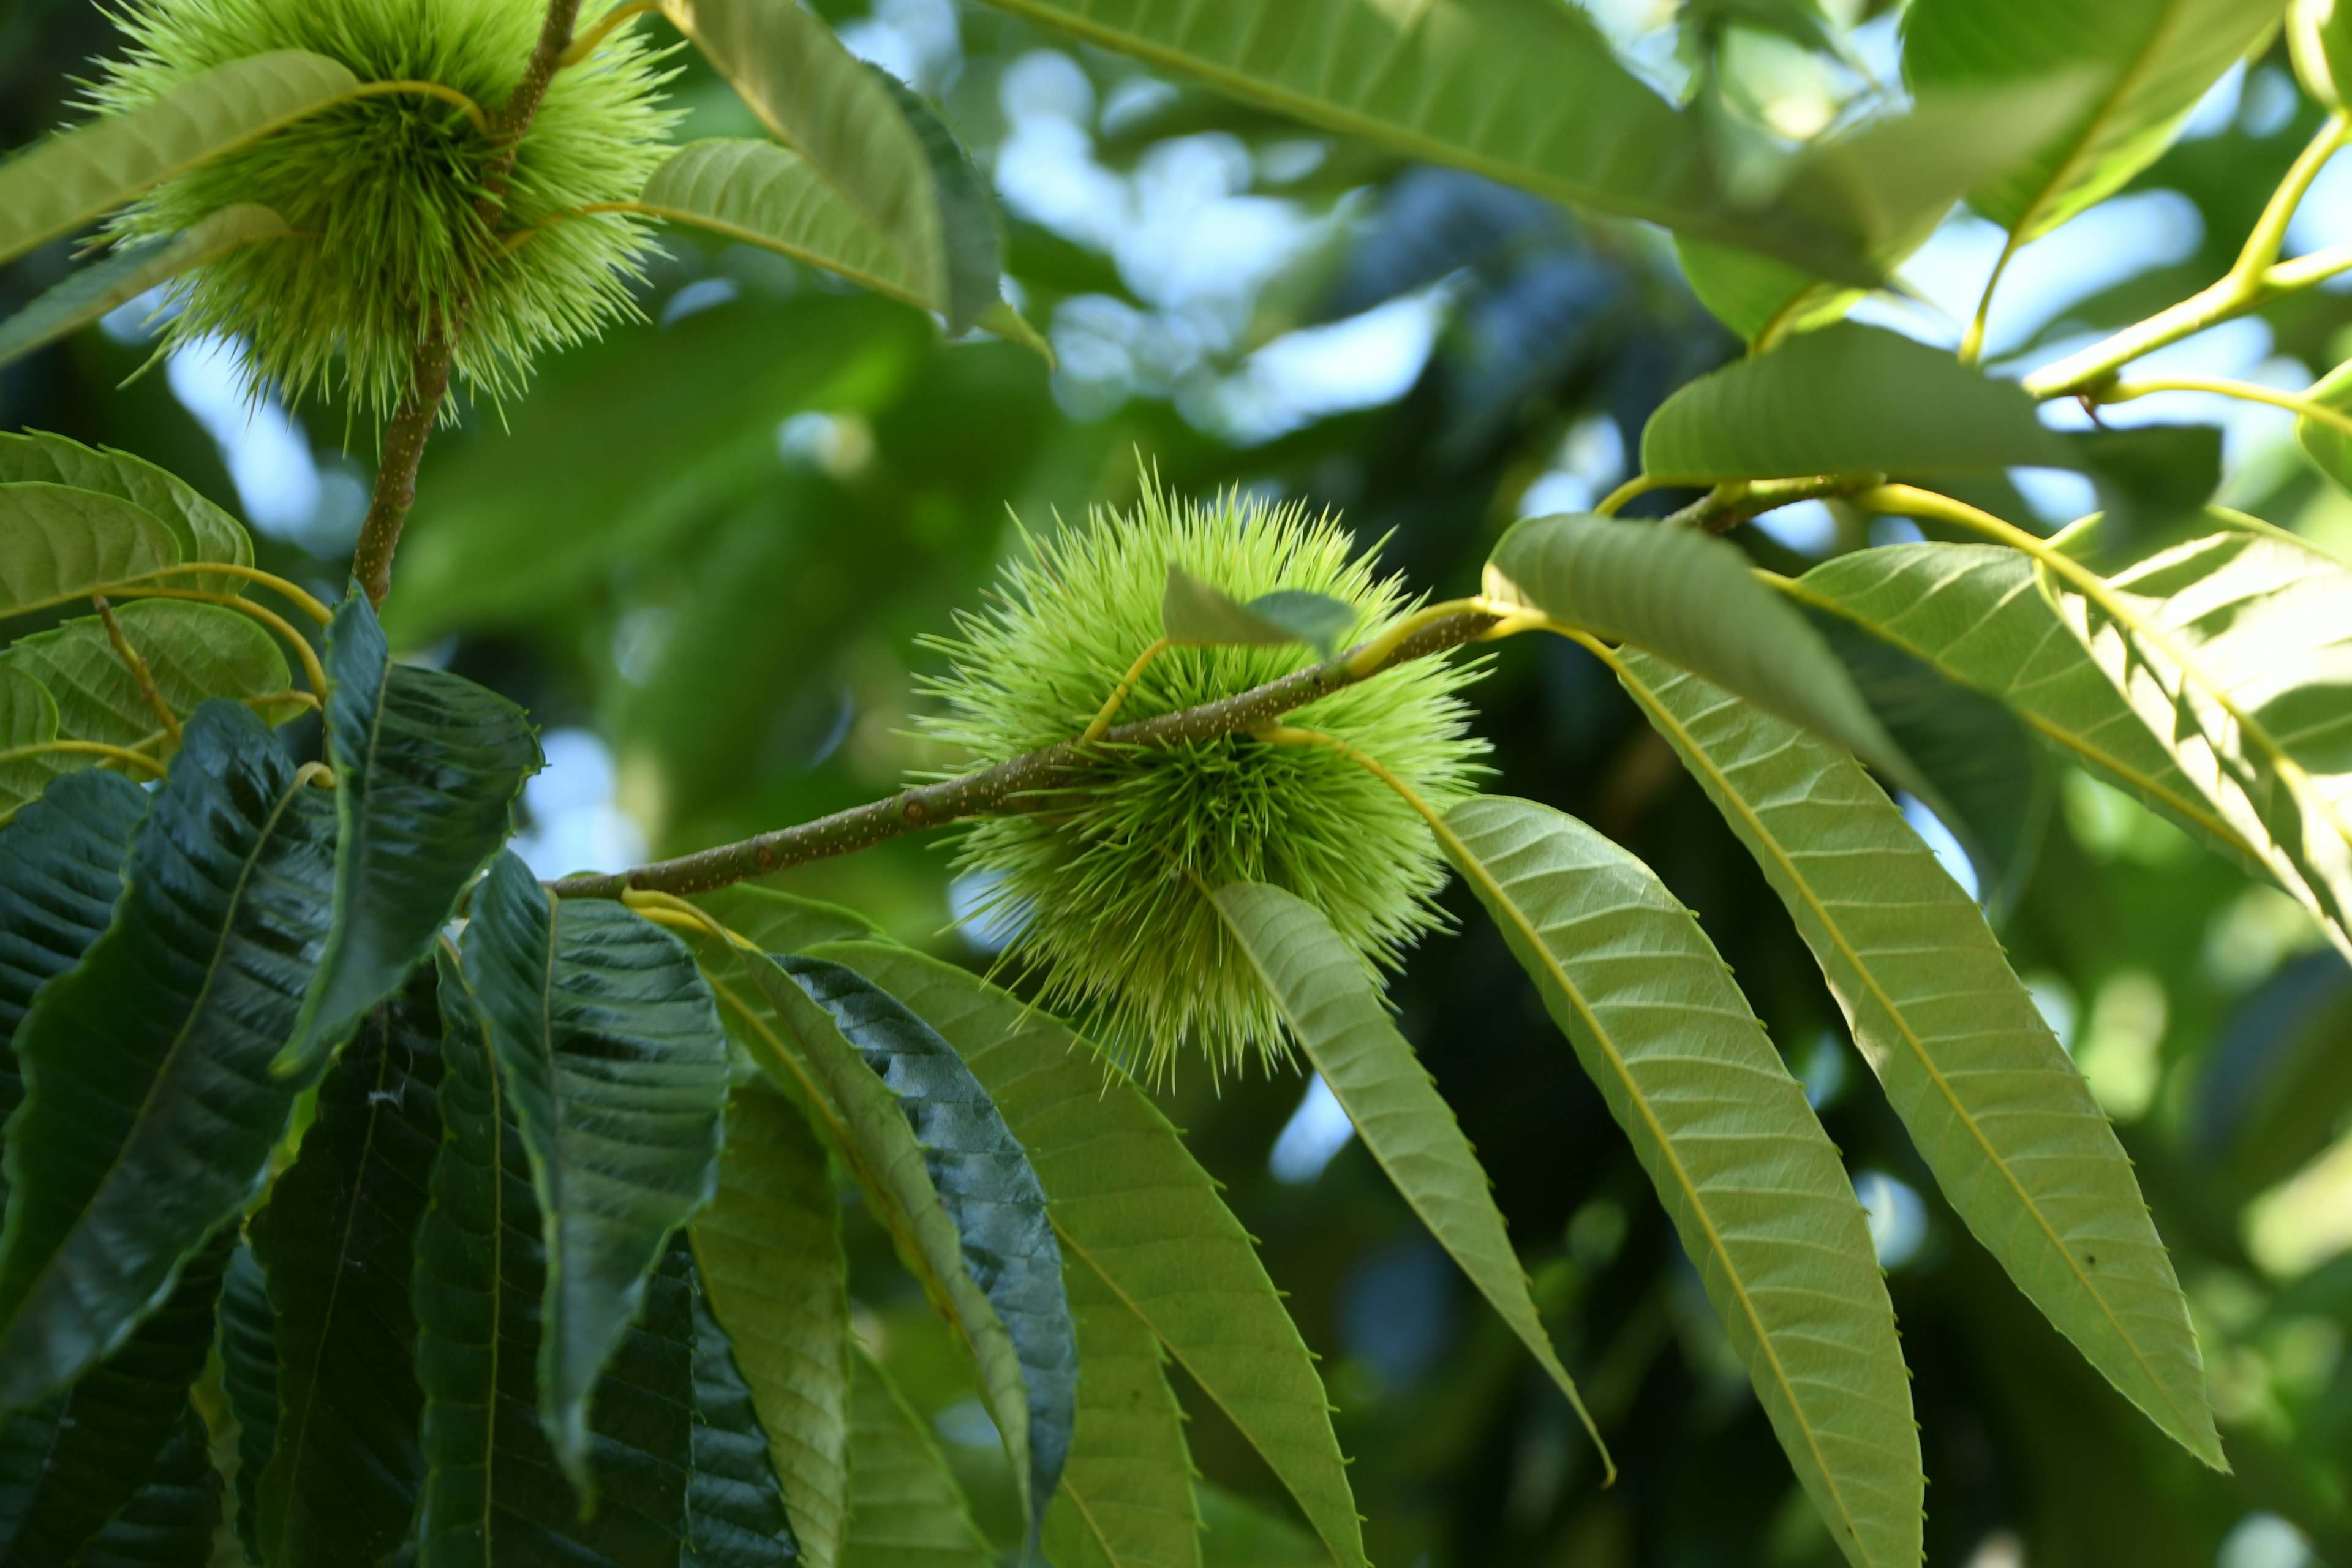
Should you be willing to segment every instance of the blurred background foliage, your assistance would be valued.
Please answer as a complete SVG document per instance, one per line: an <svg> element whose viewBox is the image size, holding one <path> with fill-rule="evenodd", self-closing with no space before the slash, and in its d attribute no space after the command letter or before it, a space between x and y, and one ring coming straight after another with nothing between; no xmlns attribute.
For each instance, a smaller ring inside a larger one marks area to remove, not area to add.
<svg viewBox="0 0 2352 1568"><path fill-rule="evenodd" d="M408 657L460 669L526 702L546 729L551 768L529 788L527 852L543 875L686 849L860 802L943 759L908 733L941 633L1027 531L1134 497L1142 467L1181 492L1238 486L1332 508L1418 590L1458 595L1514 517L1584 509L1622 478L1650 409L1738 346L1695 301L1661 233L1580 216L1460 173L1407 165L946 0L824 0L851 44L942 103L995 179L1020 305L1053 339L1059 368L997 341L943 343L930 321L765 255L673 233L639 296L645 321L550 363L523 401L468 410L429 454L388 615ZM2208 1474L2142 1421L2024 1303L1949 1214L1859 1062L1814 965L1751 861L1597 663L1559 638L1506 644L1475 695L1503 787L1579 814L1636 851L1696 910L1814 1099L1870 1209L1906 1342L1929 1479L1928 1561L1973 1568L2352 1563L2352 976L2290 900L2099 784L2065 775L2003 938L2120 1130L2189 1292L2235 1475ZM1255 1235L1328 1375L1377 1563L1405 1568L1835 1563L1635 1162L1498 939L1459 895L1460 933L1425 942L1391 989L1404 1026L1481 1152L1560 1343L1624 1469L1607 1491L1568 1408L1425 1237L1316 1083L1187 1070L1163 1097ZM363 509L373 435L336 406L247 405L221 356L193 349L158 363L138 308L0 374L0 422L126 447L181 473L256 525L267 566L331 592ZM2224 79L2169 153L2098 210L2018 258L1990 323L1990 361L2029 369L2209 282L2319 118L2274 47ZM1730 136L1806 136L1894 86L1894 13L1780 0L1607 0L1591 8L1663 89L1702 91ZM859 1328L937 1423L986 1521L1013 1542L1010 1479L954 1354L874 1227L854 1226ZM904 840L783 878L792 889L852 903L929 949L983 967L1006 933L958 920L974 900L940 842ZM2352 502L2301 462L2284 413L2175 395L2106 412L2112 423L2198 416L2227 427L2225 500L2352 552ZM0 0L0 146L21 146L69 111L73 76L116 37L93 0ZM2347 355L2352 293L2319 289L2156 355L2159 368L2302 385ZM1217 1568L1319 1561L1247 1446L1187 1388ZM1949 344L1999 250L1998 232L1959 212L1864 316ZM1816 502L1736 536L1779 569L1915 533ZM2023 473L1984 502L2043 532L2094 503L2067 476ZM2295 253L2352 238L2352 155L2338 155L2290 237ZM682 136L746 132L732 97L681 53ZM0 309L15 309L66 268L55 246L0 274Z"/></svg>

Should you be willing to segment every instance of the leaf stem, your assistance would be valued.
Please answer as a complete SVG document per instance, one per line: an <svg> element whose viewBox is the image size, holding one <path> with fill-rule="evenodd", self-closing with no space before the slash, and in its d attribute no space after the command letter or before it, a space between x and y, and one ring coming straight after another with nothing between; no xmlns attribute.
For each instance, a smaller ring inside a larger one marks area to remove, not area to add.
<svg viewBox="0 0 2352 1568"><path fill-rule="evenodd" d="M1148 647L1131 665L1081 736L1080 744L1091 745L1100 741L1142 673L1159 655L1175 645L1176 639L1163 636Z"/></svg>
<svg viewBox="0 0 2352 1568"><path fill-rule="evenodd" d="M433 97L453 104L462 110L477 132L487 140L493 135L492 121L476 100L460 91L437 83L423 80L404 79L367 83L347 95L351 100L400 93L413 93Z"/></svg>
<svg viewBox="0 0 2352 1568"><path fill-rule="evenodd" d="M2224 378L2178 376L2115 383L2097 390L2092 396L2098 405L2120 403L2158 393L2171 392L2209 393L2283 408L2352 436L2352 415L2313 400L2304 395L2289 393L2253 383Z"/></svg>
<svg viewBox="0 0 2352 1568"><path fill-rule="evenodd" d="M237 595L193 590L146 587L135 589L128 596L143 598L178 600L215 605L242 612L275 632L295 649L313 695L322 705L330 684L315 650L295 627L278 614Z"/></svg>
<svg viewBox="0 0 2352 1568"><path fill-rule="evenodd" d="M1628 479L1614 489L1592 508L1599 516L1614 516L1623 505L1649 491L1664 488L1707 484L1707 480L1681 477L1643 473Z"/></svg>
<svg viewBox="0 0 2352 1568"><path fill-rule="evenodd" d="M1071 740L951 779L911 787L883 800L696 853L614 873L581 873L551 883L557 896L617 899L635 889L683 894L707 890L817 859L856 852L886 839L974 816L1042 810L1056 790L1084 781L1097 755L1093 748ZM1477 601L1458 601L1454 609L1412 630L1392 645L1374 668L1352 668L1363 647L1231 697L1108 730L1096 745L1163 747L1255 731L1285 713L1404 662L1444 652L1502 627L1506 618L1493 612L1458 607Z"/></svg>
<svg viewBox="0 0 2352 1568"><path fill-rule="evenodd" d="M662 10L660 0L631 0L628 4L618 5L584 33L579 35L564 50L558 59L558 69L566 68L578 64L592 55L613 32L640 16Z"/></svg>
<svg viewBox="0 0 2352 1568"><path fill-rule="evenodd" d="M44 599L16 604L0 612L0 621L100 595L121 597L153 596L150 584L177 576L221 574L231 575L267 585L293 602L300 611L323 628L331 620L331 614L322 604L298 585L264 571L228 563L184 563L111 582L89 585Z"/></svg>
<svg viewBox="0 0 2352 1568"><path fill-rule="evenodd" d="M1719 534L1767 512L1804 500L1849 495L1884 484L1886 475L1873 473L1826 475L1757 482L1740 481L1718 486L1698 500L1661 520L1666 526L1687 526Z"/></svg>
<svg viewBox="0 0 2352 1568"><path fill-rule="evenodd" d="M1980 361L1993 295L2008 267L2021 247L2018 233L2013 229L2008 236L2002 250L1982 289L1979 300L1958 349L1958 356L1961 364L1974 366Z"/></svg>
<svg viewBox="0 0 2352 1568"><path fill-rule="evenodd" d="M167 777L168 770L164 763L138 751L100 742L69 740L60 740L0 751L0 763L29 759L50 754L84 754L100 756L111 761L136 765L158 778Z"/></svg>
<svg viewBox="0 0 2352 1568"><path fill-rule="evenodd" d="M102 595L92 595L91 599L114 649L133 678L145 702L158 717L173 745L179 744L183 737L180 721L160 693L147 662L128 639L108 599Z"/></svg>

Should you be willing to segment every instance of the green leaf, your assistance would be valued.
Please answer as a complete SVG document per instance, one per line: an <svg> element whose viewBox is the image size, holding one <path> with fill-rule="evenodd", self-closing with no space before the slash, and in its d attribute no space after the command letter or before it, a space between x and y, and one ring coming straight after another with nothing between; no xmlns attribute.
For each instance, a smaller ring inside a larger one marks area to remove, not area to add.
<svg viewBox="0 0 2352 1568"><path fill-rule="evenodd" d="M635 205L647 212L781 253L919 308L945 310L945 294L931 291L940 280L908 264L879 228L806 158L787 148L755 139L709 139L688 143L654 171Z"/></svg>
<svg viewBox="0 0 2352 1568"><path fill-rule="evenodd" d="M777 1474L768 1456L769 1440L730 1342L698 1286L694 1296L692 1475L688 1498L688 1545L681 1559L683 1568L765 1568L798 1561L802 1553L790 1526ZM672 1246L685 1246L682 1234Z"/></svg>
<svg viewBox="0 0 2352 1568"><path fill-rule="evenodd" d="M221 563L249 567L253 563L253 542L243 524L177 478L129 454L108 448L94 448L43 431L18 434L0 434L0 483L53 483L118 497L144 510L173 532L183 563ZM240 596L250 584L236 574L194 574L171 579L173 586Z"/></svg>
<svg viewBox="0 0 2352 1568"><path fill-rule="evenodd" d="M692 1239L701 1281L713 1313L725 1328L761 1427L806 1568L835 1568L847 1509L848 1313L838 1203L826 1167L824 1152L801 1112L764 1081L754 1079L737 1084L730 1099L717 1196L692 1222Z"/></svg>
<svg viewBox="0 0 2352 1568"><path fill-rule="evenodd" d="M2221 431L2214 426L2162 425L2074 432L2065 437L2079 466L2094 481L2104 518L2098 531L2103 563L2116 565L2147 544L2179 534L2183 524L2194 524L2221 479Z"/></svg>
<svg viewBox="0 0 2352 1568"><path fill-rule="evenodd" d="M1066 1281L1076 1323L1081 1369L1075 1434L1061 1491L1048 1514L1044 1538L1047 1556L1060 1568L1199 1568L1201 1521L1193 1496L1191 1458L1183 1429L1185 1417L1167 1381L1158 1339L1089 1262L1075 1258L1066 1266Z"/></svg>
<svg viewBox="0 0 2352 1568"><path fill-rule="evenodd" d="M276 213L259 205L240 203L222 208L181 233L155 242L122 247L75 273L0 323L0 365L5 365L67 336L160 285L246 245L287 236L289 227Z"/></svg>
<svg viewBox="0 0 2352 1568"><path fill-rule="evenodd" d="M1839 616L1949 678L2001 700L2042 739L2130 790L2146 802L2229 852L2252 858L2252 851L2171 759L2071 634L2037 587L2032 562L2016 551L1995 546L1924 543L1874 549L1833 559L1780 588L1798 602Z"/></svg>
<svg viewBox="0 0 2352 1568"><path fill-rule="evenodd" d="M279 1410L274 1317L268 1300L267 1277L248 1244L239 1244L230 1259L221 1296L219 1344L224 1389L236 1428L234 1530L248 1563L260 1563L257 1528L257 1489L274 1448Z"/></svg>
<svg viewBox="0 0 2352 1568"><path fill-rule="evenodd" d="M142 655L162 700L184 719L208 697L249 704L274 724L302 710L289 694L290 679L285 656L268 632L236 610L211 605L161 599L135 601L115 606L116 618L128 641ZM163 759L176 748L110 643L100 619L89 616L15 642L0 657L0 665L36 679L53 695L58 706L59 733L66 737L121 746Z"/></svg>
<svg viewBox="0 0 2352 1568"><path fill-rule="evenodd" d="M727 1086L728 1051L710 991L679 940L615 902L553 900L512 851L500 853L474 896L465 943L465 973L518 1116L543 1219L548 1285L539 1369L541 1417L565 1472L584 1496L594 1493L588 1468L588 1403L603 1366L635 1314L667 1237L712 1196Z"/></svg>
<svg viewBox="0 0 2352 1568"><path fill-rule="evenodd" d="M420 969L405 991L372 1012L320 1086L316 1119L303 1134L298 1158L274 1183L268 1203L250 1225L253 1250L267 1274L278 1370L274 1450L257 1492L259 1555L275 1568L378 1560L404 1539L414 1515L425 1468L416 1432L425 1399L414 1373L416 1331L411 1301L413 1243L439 1143L440 1021L432 970Z"/></svg>
<svg viewBox="0 0 2352 1568"><path fill-rule="evenodd" d="M394 663L368 597L354 588L336 614L328 634L326 749L337 774L338 840L333 926L293 1035L279 1059L279 1071L305 1071L340 1041L425 957L464 889L511 832L512 801L542 760L528 718L516 704L456 674Z"/></svg>
<svg viewBox="0 0 2352 1568"><path fill-rule="evenodd" d="M169 529L142 509L115 497L47 483L0 483L0 615L68 602L127 578L179 563L181 552Z"/></svg>
<svg viewBox="0 0 2352 1568"><path fill-rule="evenodd" d="M188 1407L188 1389L202 1371L212 1341L215 1308L232 1237L226 1228L191 1258L170 1294L122 1344L57 1399L0 1417L0 1551L12 1564L64 1564L145 1488Z"/></svg>
<svg viewBox="0 0 2352 1568"><path fill-rule="evenodd" d="M2311 461L2340 488L2352 491L2352 434L2338 426L2298 415L2294 424L2295 437ZM2320 379L2304 395L2310 402L2343 413L2352 413L2352 361L2347 361ZM2344 16L2352 19L2352 8L2347 8Z"/></svg>
<svg viewBox="0 0 2352 1568"><path fill-rule="evenodd" d="M949 964L877 942L827 944L818 954L847 963L898 997L953 1043L1031 1154L1066 1258L1090 1263L1249 1441L1295 1496L1343 1568L1360 1568L1365 1561L1356 1510L1321 1379L1247 1235L1161 1112L1094 1046L1035 1006Z"/></svg>
<svg viewBox="0 0 2352 1568"><path fill-rule="evenodd" d="M0 1405L20 1405L69 1382L123 1339L222 1220L243 1205L259 1183L301 1085L272 1079L266 1067L288 1032L325 933L331 866L331 807L257 717L232 703L203 706L186 726L186 745L134 837L114 921L75 969L44 987L16 1037L27 1097L10 1124L5 1163L13 1189L0 1253Z"/></svg>
<svg viewBox="0 0 2352 1568"><path fill-rule="evenodd" d="M1353 606L1326 595L1301 590L1276 590L1243 604L1171 562L1162 603L1163 633L1175 642L1224 645L1276 645L1303 642L1314 645L1328 657L1337 641L1354 628L1358 617Z"/></svg>
<svg viewBox="0 0 2352 1568"><path fill-rule="evenodd" d="M1813 609L1807 617L1825 637L1871 708L1934 792L1926 799L1965 849L1976 872L1979 900L1997 920L2011 908L2031 872L2054 794L2051 768L2023 721L2000 701L1952 678L1926 660L1832 612Z"/></svg>
<svg viewBox="0 0 2352 1568"><path fill-rule="evenodd" d="M1739 361L1683 386L1653 415L1643 434L1642 464L1646 473L1696 480L1730 480L1873 472L1927 476L2019 466L2073 466L2067 447L2038 422L2033 400L2014 383L1993 380L1943 352L1882 328L1841 322L1788 339L1769 353Z"/></svg>
<svg viewBox="0 0 2352 1568"><path fill-rule="evenodd" d="M942 308L950 334L961 334L978 323L992 306L1000 303L1003 245L992 192L940 110L879 66L871 67L918 135L930 166L939 205L945 287Z"/></svg>
<svg viewBox="0 0 2352 1568"><path fill-rule="evenodd" d="M1634 653L1621 659L1620 679L1689 768L1759 865L1820 963L1865 1057L1953 1207L2033 1302L2128 1399L2205 1463L2226 1469L2205 1391L2204 1371L2186 1301L2122 1146L1978 909L1860 767L1830 748L1664 663Z"/></svg>
<svg viewBox="0 0 2352 1568"><path fill-rule="evenodd" d="M2266 868L2315 913L2339 948L2352 956L2352 570L2284 534L2231 529L2160 551L2110 578L2042 568L2067 624L2171 758Z"/></svg>
<svg viewBox="0 0 2352 1568"><path fill-rule="evenodd" d="M1503 931L1650 1174L1798 1477L1849 1560L1860 1568L1919 1563L1923 1481L1905 1366L1866 1222L1832 1147L1697 922L1638 860L1574 818L1523 800L1482 796L1457 806L1444 818L1440 841Z"/></svg>
<svg viewBox="0 0 2352 1568"><path fill-rule="evenodd" d="M1009 1338L1019 1365L1019 1398L992 1401L1001 1426L1017 1422L1021 1436L1008 1441L1033 1537L1059 1481L1071 1437L1078 1373L1075 1330L1062 1281L1062 1256L1046 1213L1046 1194L1018 1139L956 1049L901 1001L841 963L806 955L780 955L772 960L823 1009L898 1101L919 1144L930 1184L960 1239L961 1260Z"/></svg>
<svg viewBox="0 0 2352 1568"><path fill-rule="evenodd" d="M739 935L748 938L765 952L798 952L824 942L879 938L881 929L862 914L844 907L780 892L771 889L742 883L695 895L694 901Z"/></svg>
<svg viewBox="0 0 2352 1568"><path fill-rule="evenodd" d="M1708 311L1753 348L1766 339L1803 332L1843 318L1869 291L1823 281L1790 265L1737 247L1677 236L1676 255L1687 281Z"/></svg>
<svg viewBox="0 0 2352 1568"><path fill-rule="evenodd" d="M349 68L323 56L285 49L236 59L190 78L141 110L107 116L47 139L0 164L0 262L53 238L70 233L163 182L352 95L360 85Z"/></svg>
<svg viewBox="0 0 2352 1568"><path fill-rule="evenodd" d="M193 1404L183 1404L177 1424L146 1486L74 1558L76 1568L209 1568L221 1510L222 1479L212 1465L207 1430Z"/></svg>
<svg viewBox="0 0 2352 1568"><path fill-rule="evenodd" d="M862 1347L850 1350L853 1365L850 1509L842 1568L993 1568L995 1557L971 1521L962 1492L920 1415L912 1409Z"/></svg>
<svg viewBox="0 0 2352 1568"><path fill-rule="evenodd" d="M590 1414L589 1449L599 1489L594 1515L584 1519L543 1431L537 1387L541 1303L549 1273L530 1157L458 964L445 951L437 961L443 1016L442 1143L416 1249L417 1372L427 1399L421 1432L429 1468L419 1515L420 1568L493 1568L494 1564L579 1561L622 1568L677 1568L685 1539L692 1452L690 1288L682 1248L664 1247L662 1268L640 1292L644 1310L615 1347Z"/></svg>
<svg viewBox="0 0 2352 1568"><path fill-rule="evenodd" d="M58 714L56 700L39 682L0 659L0 753L22 752L0 761L0 826L44 793L52 781L79 763L86 765L98 760L86 754L37 752L35 749L58 740Z"/></svg>
<svg viewBox="0 0 2352 1568"><path fill-rule="evenodd" d="M1568 1399L1593 1441L1612 1480L1615 1468L1579 1393L1552 1347L1484 1172L1452 1113L1410 1046L1391 1021L1367 967L1318 910L1282 889L1259 884L1233 884L1217 890L1213 901L1271 993L1286 1024L1380 1163L1420 1217Z"/></svg>
<svg viewBox="0 0 2352 1568"><path fill-rule="evenodd" d="M662 13L690 38L760 120L813 167L887 245L898 270L922 300L942 309L952 299L940 196L922 137L874 72L845 47L822 20L792 0L663 0Z"/></svg>
<svg viewBox="0 0 2352 1568"><path fill-rule="evenodd" d="M1504 536L1486 568L1486 596L1538 611L1551 620L1659 654L1840 743L1907 784L1914 773L1819 633L1755 579L1738 547L1703 533L1587 516L1565 516L1521 521Z"/></svg>
<svg viewBox="0 0 2352 1568"><path fill-rule="evenodd" d="M57 781L43 798L0 826L0 1042L12 1040L44 984L71 970L110 923L132 836L149 805L146 793L118 774L89 772ZM22 1100L22 1080L12 1052L0 1051L0 1118L14 1112Z"/></svg>
<svg viewBox="0 0 2352 1568"><path fill-rule="evenodd" d="M1861 215L1843 210L1831 233L1776 207L1760 211L1738 205L1712 175L1703 130L1617 63L1601 34L1579 9L1549 0L1458 0L1441 7L1370 0L1204 0L1180 7L1152 0L990 0L999 8L1327 129L1364 137L1393 153L1459 166L1554 198L1661 224L1678 232L1763 251L1822 275L1859 284L1875 280L1843 236L1864 226Z"/></svg>
<svg viewBox="0 0 2352 1568"><path fill-rule="evenodd" d="M2284 0L2086 0L2054 10L2033 0L1917 0L1905 15L1904 69L1916 89L2017 87L2074 69L2095 72L2095 95L2059 134L1969 193L1971 206L2024 243L2118 189L2164 152L2206 90L2274 25Z"/></svg>

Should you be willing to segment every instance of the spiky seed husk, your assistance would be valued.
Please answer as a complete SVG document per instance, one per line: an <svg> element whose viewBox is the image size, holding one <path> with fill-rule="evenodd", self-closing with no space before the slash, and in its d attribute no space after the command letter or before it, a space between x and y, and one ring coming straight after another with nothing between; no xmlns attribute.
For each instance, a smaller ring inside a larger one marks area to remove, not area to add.
<svg viewBox="0 0 2352 1568"><path fill-rule="evenodd" d="M391 415L409 387L415 352L429 323L466 301L455 366L458 377L496 400L519 390L539 352L587 338L633 310L627 290L649 241L645 223L622 214L566 217L588 204L632 199L668 149L657 52L624 28L585 62L559 72L519 150L506 205L494 233L476 210L488 145L458 107L427 95L387 94L335 106L166 184L116 217L110 227L127 237L174 233L231 202L258 202L280 214L299 237L237 249L182 281L169 331L175 342L218 331L242 340L248 380L300 397L340 386L357 406L381 419ZM545 16L542 0L137 0L119 19L132 47L105 67L89 97L101 112L136 109L197 73L265 50L306 49L341 61L363 81L425 80L457 89L494 116L520 80ZM508 247L501 239L533 228L528 241ZM583 26L609 5L590 5Z"/></svg>
<svg viewBox="0 0 2352 1568"><path fill-rule="evenodd" d="M1120 1058L1161 1077L1187 1042L1221 1071L1287 1055L1273 1000L1202 892L1239 879L1273 883L1315 905L1372 968L1395 964L1417 934L1439 922L1433 900L1446 874L1428 827L1407 804L1353 762L1329 750L1232 736L1175 747L1112 749L1096 773L1035 812L980 820L959 844L959 866L983 878L990 910L1019 930L1007 955L1038 980L1045 1005L1084 1014ZM944 706L922 728L984 765L1077 736L1137 655L1160 636L1160 600L1171 561L1240 600L1281 588L1323 593L1358 607L1353 640L1371 635L1412 607L1396 578L1381 578L1335 519L1232 493L1209 503L1174 502L1148 481L1139 505L1031 542L1029 557L1006 566L995 608L959 619L958 637L934 640L951 668L928 686ZM1324 698L1287 721L1328 731L1378 759L1441 810L1471 793L1486 745L1469 733L1460 691L1479 665L1424 658ZM1123 722L1230 696L1316 662L1309 648L1173 647L1151 664L1120 711Z"/></svg>

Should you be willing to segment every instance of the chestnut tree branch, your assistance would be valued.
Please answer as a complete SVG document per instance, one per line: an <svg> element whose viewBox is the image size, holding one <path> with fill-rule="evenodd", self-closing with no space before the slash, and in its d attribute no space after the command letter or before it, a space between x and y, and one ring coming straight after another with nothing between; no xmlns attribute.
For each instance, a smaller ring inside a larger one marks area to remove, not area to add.
<svg viewBox="0 0 2352 1568"><path fill-rule="evenodd" d="M392 560L414 498L418 465L446 395L467 301L428 302L429 318L413 360L410 389L383 437L376 482L355 550L352 574L379 607L389 592ZM572 42L581 0L550 0L542 27L520 82L491 122L492 151L484 169L477 209L486 235L495 236L521 142Z"/></svg>
<svg viewBox="0 0 2352 1568"><path fill-rule="evenodd" d="M1465 610L1418 627L1370 669L1350 672L1351 648L1310 668L1233 696L1182 710L1110 728L1097 742L1069 741L955 778L909 788L883 800L706 850L616 873L582 873L549 884L558 896L616 899L634 889L684 894L704 891L810 861L858 851L882 840L970 817L1050 810L1061 792L1081 787L1104 751L1118 748L1165 747L1258 730L1276 718L1406 661L1442 653L1488 633L1502 624L1496 616Z"/></svg>

